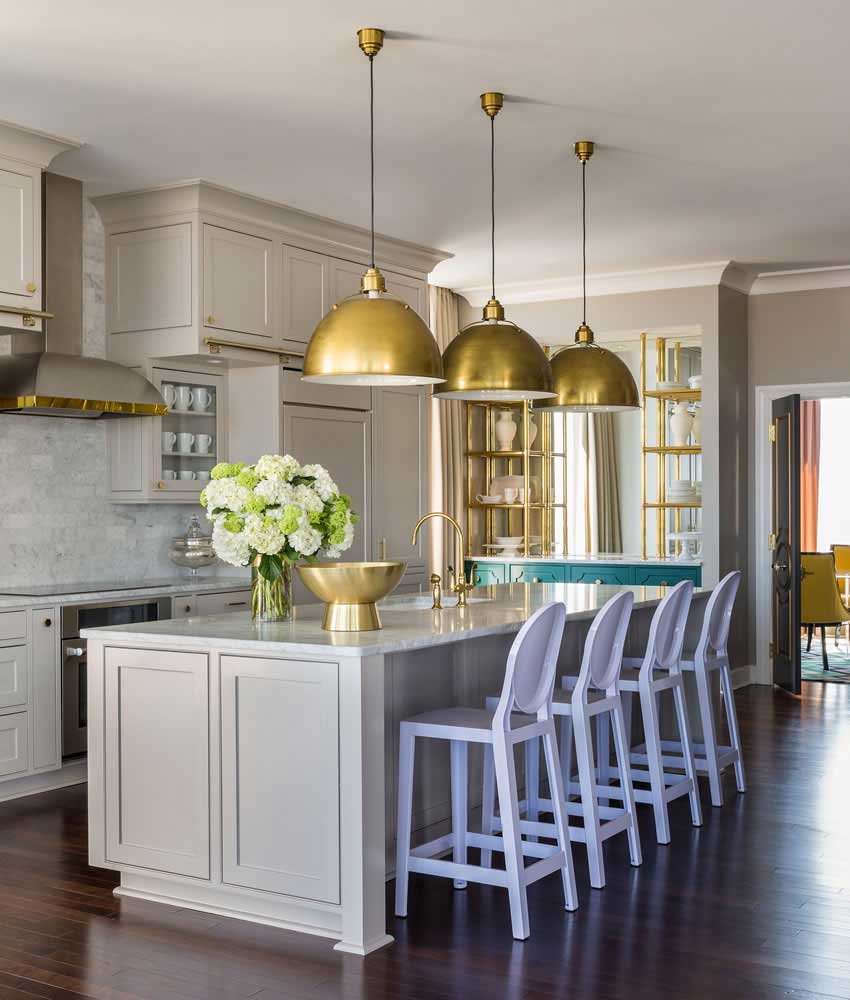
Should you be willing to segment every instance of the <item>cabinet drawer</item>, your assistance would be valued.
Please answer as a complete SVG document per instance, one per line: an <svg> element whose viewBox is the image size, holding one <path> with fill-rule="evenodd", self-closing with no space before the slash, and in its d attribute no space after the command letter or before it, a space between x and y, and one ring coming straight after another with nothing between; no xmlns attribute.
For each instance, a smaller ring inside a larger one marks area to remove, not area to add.
<svg viewBox="0 0 850 1000"><path fill-rule="evenodd" d="M611 585L630 585L633 581L632 567L626 566L608 566L596 564L580 565L569 566L570 573L569 582Z"/></svg>
<svg viewBox="0 0 850 1000"><path fill-rule="evenodd" d="M0 709L27 705L28 693L28 647L24 645L0 648Z"/></svg>
<svg viewBox="0 0 850 1000"><path fill-rule="evenodd" d="M25 639L28 633L27 624L27 613L23 611L0 613L0 641L20 639Z"/></svg>
<svg viewBox="0 0 850 1000"><path fill-rule="evenodd" d="M498 563L476 563L475 578L471 581L477 585L488 585L505 583L507 576L507 565ZM464 565L468 576L471 572L472 566L472 562L468 562Z"/></svg>
<svg viewBox="0 0 850 1000"><path fill-rule="evenodd" d="M26 771L29 765L28 756L28 720L26 712L0 717L0 776L6 776Z"/></svg>
<svg viewBox="0 0 850 1000"><path fill-rule="evenodd" d="M196 599L196 615L211 615L249 610L251 606L251 593L249 589L224 593L206 594L198 595Z"/></svg>
<svg viewBox="0 0 850 1000"><path fill-rule="evenodd" d="M172 619L185 619L193 616L197 614L196 606L197 598L194 596L175 596L172 600Z"/></svg>
<svg viewBox="0 0 850 1000"><path fill-rule="evenodd" d="M510 582L533 583L562 583L566 581L566 567L562 565L556 565L544 563L540 564L523 563L525 564L511 564L510 571Z"/></svg>
<svg viewBox="0 0 850 1000"><path fill-rule="evenodd" d="M635 567L635 584L645 586L672 586L684 580L691 580L697 585L700 571L698 567L652 566L648 567Z"/></svg>

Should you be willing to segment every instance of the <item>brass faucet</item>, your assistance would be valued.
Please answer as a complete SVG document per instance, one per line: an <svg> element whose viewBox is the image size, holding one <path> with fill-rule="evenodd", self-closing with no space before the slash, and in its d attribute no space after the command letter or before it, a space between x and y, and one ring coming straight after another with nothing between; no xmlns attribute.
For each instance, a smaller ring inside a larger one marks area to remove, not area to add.
<svg viewBox="0 0 850 1000"><path fill-rule="evenodd" d="M456 546L458 571L456 576L453 566L449 566L449 590L457 595L457 607L462 608L467 607L467 593L474 587L474 582L467 583L464 571L464 541L462 529L458 523L452 516L440 511L434 511L426 514L417 522L412 535L412 544L416 544L419 531L423 523L431 518L438 517L447 520L455 529L457 541Z"/></svg>

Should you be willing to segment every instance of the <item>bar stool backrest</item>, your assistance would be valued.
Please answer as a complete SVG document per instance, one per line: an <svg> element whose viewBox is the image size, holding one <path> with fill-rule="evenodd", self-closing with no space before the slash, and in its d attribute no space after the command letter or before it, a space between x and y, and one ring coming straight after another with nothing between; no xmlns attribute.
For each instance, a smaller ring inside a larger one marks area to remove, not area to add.
<svg viewBox="0 0 850 1000"><path fill-rule="evenodd" d="M710 649L717 655L726 655L731 616L741 577L741 571L731 571L715 587L707 603L698 649L704 655Z"/></svg>
<svg viewBox="0 0 850 1000"><path fill-rule="evenodd" d="M493 722L493 728L509 728L511 712L515 711L547 718L551 716L551 705L557 661L565 625L566 609L564 604L553 602L537 610L522 627L512 645L508 658L502 692Z"/></svg>
<svg viewBox="0 0 850 1000"><path fill-rule="evenodd" d="M663 599L656 610L651 623L644 666L650 670L657 667L668 671L678 667L681 657L687 619L690 608L693 589L693 583L687 579L674 586Z"/></svg>
<svg viewBox="0 0 850 1000"><path fill-rule="evenodd" d="M633 595L631 591L622 591L610 599L597 613L586 638L578 682L575 690L579 697L583 697L589 686L606 691L616 684L621 669L624 643L633 604Z"/></svg>

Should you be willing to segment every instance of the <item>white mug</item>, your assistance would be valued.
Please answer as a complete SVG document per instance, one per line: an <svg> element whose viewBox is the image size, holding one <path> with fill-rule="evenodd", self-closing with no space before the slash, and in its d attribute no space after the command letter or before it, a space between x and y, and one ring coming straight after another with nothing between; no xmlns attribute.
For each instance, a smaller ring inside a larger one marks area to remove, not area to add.
<svg viewBox="0 0 850 1000"><path fill-rule="evenodd" d="M188 410L192 399L192 389L187 385L178 385L175 389L175 408L181 410Z"/></svg>
<svg viewBox="0 0 850 1000"><path fill-rule="evenodd" d="M516 500L518 495L518 491L516 488L506 487L504 490L504 498L506 503L514 503Z"/></svg>
<svg viewBox="0 0 850 1000"><path fill-rule="evenodd" d="M525 488L521 486L518 490L518 499L520 503L525 504Z"/></svg>
<svg viewBox="0 0 850 1000"><path fill-rule="evenodd" d="M175 405L176 394L174 385L169 383L163 383L161 393L166 404L170 409Z"/></svg>
<svg viewBox="0 0 850 1000"><path fill-rule="evenodd" d="M212 393L207 389L203 387L196 387L191 390L191 409L195 411L204 411L208 409L212 401Z"/></svg>
<svg viewBox="0 0 850 1000"><path fill-rule="evenodd" d="M196 478L200 481L210 481L211 475L210 470L199 470L196 474Z"/></svg>
<svg viewBox="0 0 850 1000"><path fill-rule="evenodd" d="M183 481L188 481L195 480L196 476L195 472L190 470L181 470L178 475L178 478Z"/></svg>
<svg viewBox="0 0 850 1000"><path fill-rule="evenodd" d="M173 452L177 436L174 432L167 431L163 431L161 435L162 443L162 452Z"/></svg>
<svg viewBox="0 0 850 1000"><path fill-rule="evenodd" d="M172 481L176 480L177 474L174 469L163 469L163 479L167 480Z"/></svg>
<svg viewBox="0 0 850 1000"><path fill-rule="evenodd" d="M181 432L176 435L178 451L182 453L187 453L191 451L195 441L195 436L188 432Z"/></svg>
<svg viewBox="0 0 850 1000"><path fill-rule="evenodd" d="M209 454L213 438L207 434L198 434L195 438L195 451L199 454Z"/></svg>

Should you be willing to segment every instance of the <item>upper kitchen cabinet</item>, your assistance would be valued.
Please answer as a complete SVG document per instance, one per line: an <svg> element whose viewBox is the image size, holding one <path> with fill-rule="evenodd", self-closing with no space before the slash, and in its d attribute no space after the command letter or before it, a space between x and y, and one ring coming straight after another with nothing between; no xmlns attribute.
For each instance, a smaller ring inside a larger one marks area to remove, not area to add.
<svg viewBox="0 0 850 1000"><path fill-rule="evenodd" d="M42 174L57 153L75 148L78 144L55 139L12 126L0 123L0 329L40 331L42 327L40 313L48 306L42 286L43 223L42 200Z"/></svg>
<svg viewBox="0 0 850 1000"><path fill-rule="evenodd" d="M109 360L135 366L158 360L215 356L230 367L276 363L280 357L301 356L316 325L335 302L359 290L361 276L368 264L369 235L361 230L200 182L170 188L94 199L104 221L107 244L106 293ZM377 263L385 273L388 289L427 319L427 275L448 254L379 236L376 247Z"/></svg>
<svg viewBox="0 0 850 1000"><path fill-rule="evenodd" d="M275 332L272 325L272 270L273 242L267 239L204 223L203 230L203 301L204 325L207 329L254 338L273 339Z"/></svg>

